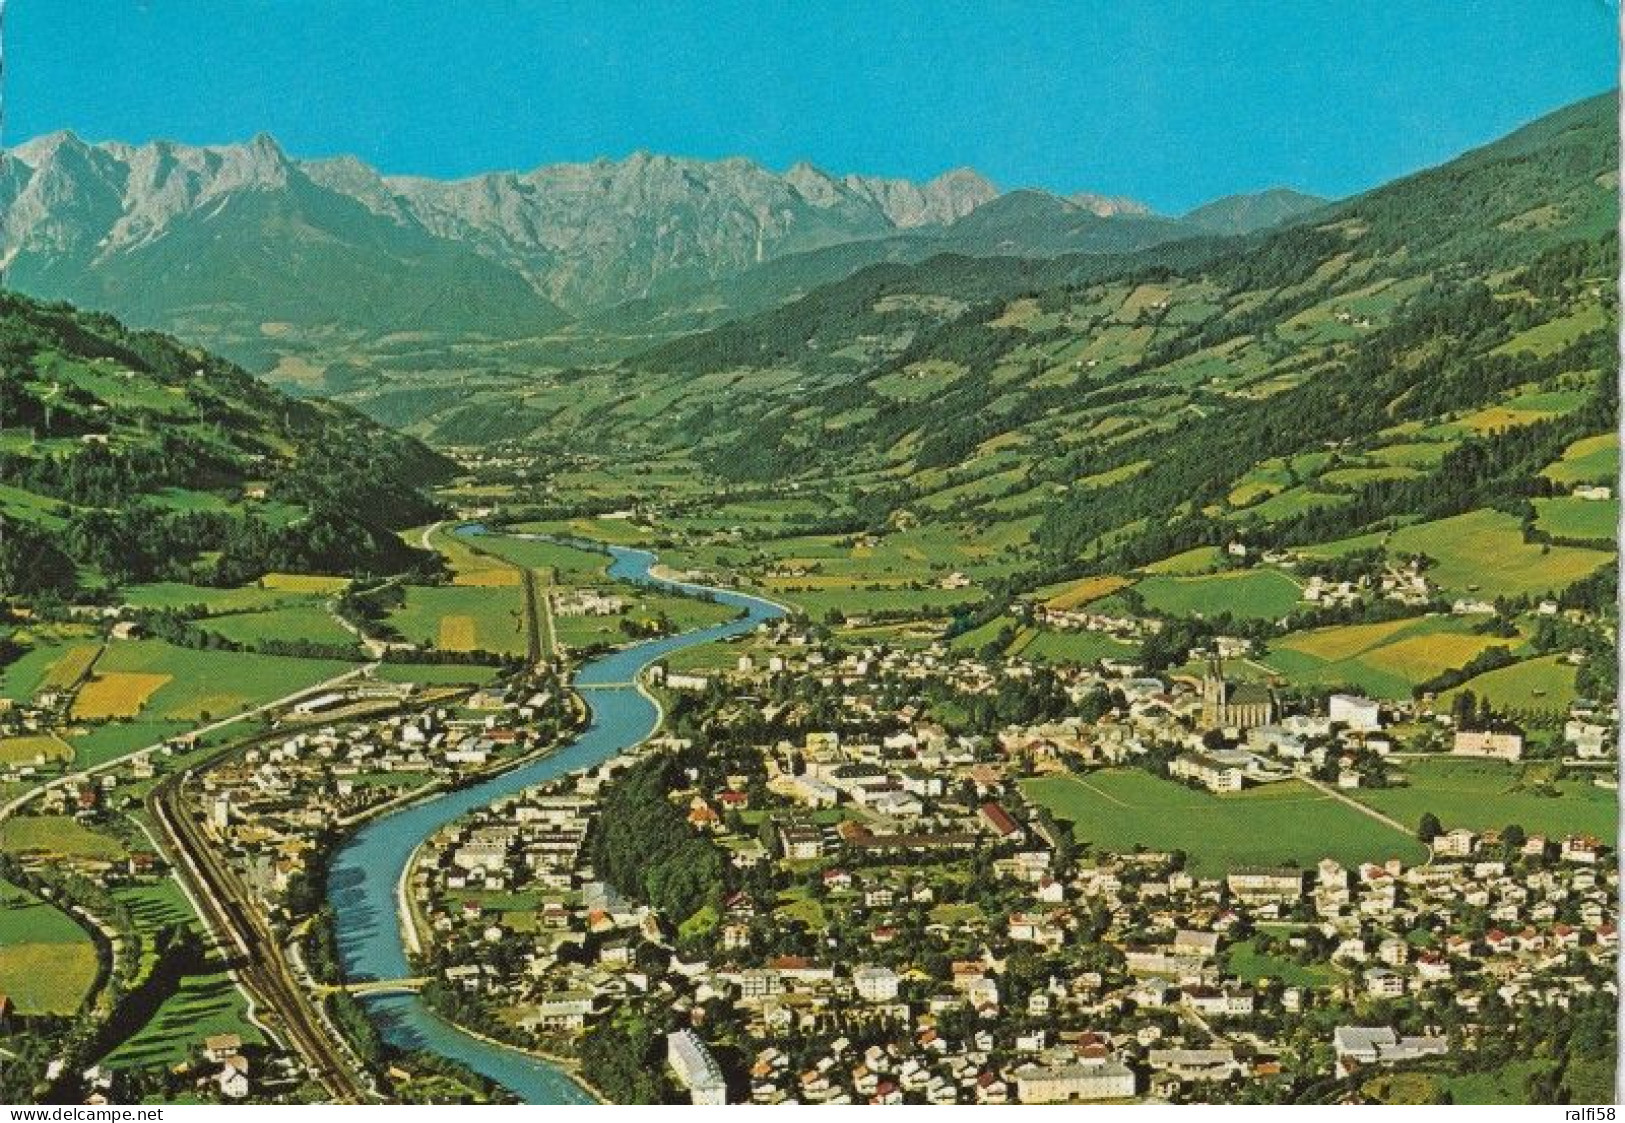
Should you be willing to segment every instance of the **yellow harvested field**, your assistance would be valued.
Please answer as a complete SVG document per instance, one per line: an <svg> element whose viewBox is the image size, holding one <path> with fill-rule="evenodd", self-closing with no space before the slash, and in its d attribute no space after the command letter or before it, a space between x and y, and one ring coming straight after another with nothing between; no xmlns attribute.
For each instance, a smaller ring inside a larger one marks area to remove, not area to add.
<svg viewBox="0 0 1625 1123"><path fill-rule="evenodd" d="M73 1015L97 979L98 965L96 950L87 939L74 942L30 942L0 946L0 978L19 1013Z"/></svg>
<svg viewBox="0 0 1625 1123"><path fill-rule="evenodd" d="M861 578L846 574L809 574L766 578L763 582L767 587L784 591L817 589L876 588L893 588L906 587L918 578L907 576L875 576L865 575Z"/></svg>
<svg viewBox="0 0 1625 1123"><path fill-rule="evenodd" d="M339 592L349 585L348 578L314 574L268 573L260 581L261 586L266 589L282 591L326 594Z"/></svg>
<svg viewBox="0 0 1625 1123"><path fill-rule="evenodd" d="M513 587L521 583L521 577L517 567L475 549L468 543L443 528L428 536L428 543L444 556L452 572L452 585L469 587Z"/></svg>
<svg viewBox="0 0 1625 1123"><path fill-rule="evenodd" d="M231 693L215 693L192 696L166 707L162 716L167 720L190 721L201 721L212 720L247 708L244 695Z"/></svg>
<svg viewBox="0 0 1625 1123"><path fill-rule="evenodd" d="M988 326L995 328L1024 327L1040 314L1039 302L1033 298L1021 298L1011 302L997 319L988 322Z"/></svg>
<svg viewBox="0 0 1625 1123"><path fill-rule="evenodd" d="M1385 642L1389 637L1415 623L1411 617L1369 624L1342 626L1314 630L1276 641L1275 646L1304 653L1327 661L1336 661L1349 658Z"/></svg>
<svg viewBox="0 0 1625 1123"><path fill-rule="evenodd" d="M86 644L72 646L51 667L41 684L41 690L63 690L72 688L90 671L101 650L100 645Z"/></svg>
<svg viewBox="0 0 1625 1123"><path fill-rule="evenodd" d="M1116 575L1104 575L1081 579L1050 598L1045 602L1048 607L1060 610L1071 609L1109 595L1132 583L1129 579Z"/></svg>
<svg viewBox="0 0 1625 1123"><path fill-rule="evenodd" d="M1242 507L1254 502L1274 495L1284 489L1285 485L1266 481L1251 481L1242 484L1233 489L1227 498L1228 503L1234 507Z"/></svg>
<svg viewBox="0 0 1625 1123"><path fill-rule="evenodd" d="M465 615L441 616L439 624L438 647L448 651L471 651L477 648L476 626L473 618Z"/></svg>
<svg viewBox="0 0 1625 1123"><path fill-rule="evenodd" d="M1118 310L1118 319L1132 321L1138 319L1143 311L1154 309L1156 305L1167 301L1171 293L1171 289L1165 285L1142 284L1128 295Z"/></svg>
<svg viewBox="0 0 1625 1123"><path fill-rule="evenodd" d="M72 760L74 749L54 734L39 734L0 738L0 764L32 764L42 758L46 760Z"/></svg>
<svg viewBox="0 0 1625 1123"><path fill-rule="evenodd" d="M137 672L109 672L95 676L80 689L72 708L72 716L78 719L97 719L135 716L152 694L172 680L172 675Z"/></svg>
<svg viewBox="0 0 1625 1123"><path fill-rule="evenodd" d="M1459 423L1479 433L1486 433L1501 429L1514 428L1533 424L1555 416L1555 412L1509 408L1505 406L1496 405L1482 409L1461 419Z"/></svg>
<svg viewBox="0 0 1625 1123"><path fill-rule="evenodd" d="M506 566L487 569L479 569L460 571L455 574L451 583L456 586L475 587L513 587L520 584L521 580L519 570Z"/></svg>
<svg viewBox="0 0 1625 1123"><path fill-rule="evenodd" d="M1367 661L1372 665L1415 680L1423 680L1450 668L1460 667L1491 646L1507 646L1509 641L1501 637L1435 633L1401 639L1372 653Z"/></svg>

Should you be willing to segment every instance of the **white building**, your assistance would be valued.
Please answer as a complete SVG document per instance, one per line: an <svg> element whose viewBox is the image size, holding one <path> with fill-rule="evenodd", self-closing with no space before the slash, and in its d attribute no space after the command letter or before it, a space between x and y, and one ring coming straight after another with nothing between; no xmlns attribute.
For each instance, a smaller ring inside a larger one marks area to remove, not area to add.
<svg viewBox="0 0 1625 1123"><path fill-rule="evenodd" d="M1351 730L1362 731L1375 731L1381 729L1380 707L1377 701L1355 695L1335 694L1330 696L1328 708L1330 720L1334 723L1342 723Z"/></svg>
<svg viewBox="0 0 1625 1123"><path fill-rule="evenodd" d="M1564 729L1564 740L1574 748L1576 755L1584 759L1598 759L1610 754L1613 747L1607 726L1578 719L1571 719L1566 722Z"/></svg>
<svg viewBox="0 0 1625 1123"><path fill-rule="evenodd" d="M1055 1065L1026 1065L1015 1072L1017 1099L1024 1104L1132 1099L1136 1091L1135 1075L1128 1067L1115 1060L1103 1060L1098 1062Z"/></svg>
<svg viewBox="0 0 1625 1123"><path fill-rule="evenodd" d="M1358 1067L1366 1065L1389 1065L1431 1056L1443 1056L1449 1051L1446 1038L1431 1036L1401 1037L1390 1027L1339 1026L1334 1031L1333 1044L1336 1057L1336 1072L1339 1077L1346 1077Z"/></svg>
<svg viewBox="0 0 1625 1123"><path fill-rule="evenodd" d="M686 1029L667 1035L667 1060L681 1085L689 1091L693 1105L723 1105L727 1103L726 1083L714 1057L702 1041L690 1030Z"/></svg>
<svg viewBox="0 0 1625 1123"><path fill-rule="evenodd" d="M861 966L854 969L852 973L853 981L860 998L870 1002L888 1002L896 999L901 981L897 973L889 968L881 966Z"/></svg>

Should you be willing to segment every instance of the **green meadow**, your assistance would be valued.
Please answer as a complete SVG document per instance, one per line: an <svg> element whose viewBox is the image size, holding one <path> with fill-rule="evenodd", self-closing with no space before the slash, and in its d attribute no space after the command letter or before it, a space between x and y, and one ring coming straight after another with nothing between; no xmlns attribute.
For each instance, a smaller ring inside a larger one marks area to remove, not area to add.
<svg viewBox="0 0 1625 1123"><path fill-rule="evenodd" d="M1402 527L1389 536L1389 554L1424 554L1438 562L1428 573L1428 578L1452 595L1470 593L1484 597L1538 595L1558 592L1609 563L1613 557L1612 551L1524 543L1517 518L1499 511L1483 509L1454 517Z"/></svg>
<svg viewBox="0 0 1625 1123"><path fill-rule="evenodd" d="M1587 500L1570 497L1533 500L1537 515L1536 526L1557 538L1609 543L1613 541L1619 516L1619 503L1618 499L1602 500Z"/></svg>
<svg viewBox="0 0 1625 1123"><path fill-rule="evenodd" d="M1506 713L1538 712L1553 715L1561 715L1576 698L1575 683L1577 668L1557 654L1522 661L1475 676L1460 687L1441 696L1440 706L1448 706L1459 691L1471 691L1476 697L1489 700L1497 710Z"/></svg>
<svg viewBox="0 0 1625 1123"><path fill-rule="evenodd" d="M1406 825L1418 824L1424 813L1433 812L1446 828L1463 827L1475 830L1499 829L1516 822L1528 832L1558 837L1570 833L1589 833L1601 838L1615 838L1617 824L1616 793L1597 787L1588 780L1561 780L1546 784L1550 764L1515 764L1481 760L1443 758L1400 762L1404 786L1357 790L1351 795Z"/></svg>
<svg viewBox="0 0 1625 1123"><path fill-rule="evenodd" d="M1306 866L1326 855L1347 863L1396 857L1420 862L1427 853L1418 842L1295 780L1220 796L1196 791L1138 769L1116 768L1081 775L1041 777L1024 781L1021 788L1030 802L1051 809L1058 818L1072 822L1075 838L1105 850L1124 852L1140 849L1186 851L1192 869L1211 877L1238 866L1295 862Z"/></svg>
<svg viewBox="0 0 1625 1123"><path fill-rule="evenodd" d="M409 586L404 604L389 615L389 621L406 639L421 646L454 651L481 650L520 656L526 652L521 585Z"/></svg>
<svg viewBox="0 0 1625 1123"><path fill-rule="evenodd" d="M1289 614L1301 601L1301 586L1280 571L1266 568L1223 571L1193 576L1154 573L1134 586L1149 608L1172 615L1212 617L1227 611L1237 618L1260 619L1277 619Z"/></svg>
<svg viewBox="0 0 1625 1123"><path fill-rule="evenodd" d="M87 932L66 913L14 884L0 882L0 992L10 997L19 1013L71 1015L81 1007L96 983L99 967L95 946Z"/></svg>
<svg viewBox="0 0 1625 1123"><path fill-rule="evenodd" d="M246 1044L263 1044L263 1035L247 1020L245 1000L224 969L186 976L176 994L163 1003L149 1022L110 1053L105 1063L116 1069L156 1066L172 1067L185 1061L200 1048L205 1037L225 1033L237 1034Z"/></svg>

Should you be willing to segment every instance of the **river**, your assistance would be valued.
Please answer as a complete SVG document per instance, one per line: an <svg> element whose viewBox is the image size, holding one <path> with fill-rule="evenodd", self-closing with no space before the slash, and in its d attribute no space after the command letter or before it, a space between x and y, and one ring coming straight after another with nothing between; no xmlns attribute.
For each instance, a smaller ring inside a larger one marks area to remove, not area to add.
<svg viewBox="0 0 1625 1123"><path fill-rule="evenodd" d="M612 561L607 572L614 579L678 591L710 593L717 601L743 609L745 615L722 624L638 643L593 660L581 666L573 682L590 711L589 725L576 739L552 754L468 788L452 791L388 814L363 826L337 853L329 871L327 893L335 911L337 939L347 978L352 981L397 979L411 976L397 905L397 888L415 848L438 829L474 810L529 787L591 767L646 739L658 727L659 713L649 698L631 685L644 668L676 651L740 634L783 614L781 607L747 594L683 584L650 575L656 556L648 551L608 546ZM371 995L361 1000L386 1041L401 1048L432 1051L453 1059L510 1089L527 1104L592 1103L592 1097L563 1069L518 1051L475 1038L436 1016L416 994ZM460 533L483 533L483 528L471 525Z"/></svg>

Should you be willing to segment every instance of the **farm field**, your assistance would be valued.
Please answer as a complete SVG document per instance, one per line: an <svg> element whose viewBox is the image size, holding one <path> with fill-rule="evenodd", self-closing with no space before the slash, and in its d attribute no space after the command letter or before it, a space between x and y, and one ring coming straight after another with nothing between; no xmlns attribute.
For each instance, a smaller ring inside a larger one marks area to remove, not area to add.
<svg viewBox="0 0 1625 1123"><path fill-rule="evenodd" d="M1588 500L1568 497L1545 499L1534 499L1533 503L1537 513L1536 526L1557 538L1604 542L1613 540L1619 516L1619 503L1618 499L1602 500Z"/></svg>
<svg viewBox="0 0 1625 1123"><path fill-rule="evenodd" d="M1271 865L1293 861L1306 866L1326 855L1348 864L1398 857L1407 861L1422 861L1427 851L1415 840L1293 780L1224 797L1196 791L1137 769L1119 768L1075 776L1040 777L1022 783L1028 800L1051 809L1058 818L1071 821L1076 838L1107 850L1128 851L1136 848L1186 851L1191 868L1211 877L1241 865Z"/></svg>
<svg viewBox="0 0 1625 1123"><path fill-rule="evenodd" d="M1384 545L1388 536L1384 531L1362 534L1343 539L1308 545L1301 547L1299 552L1311 558L1338 558L1354 552L1376 548Z"/></svg>
<svg viewBox="0 0 1625 1123"><path fill-rule="evenodd" d="M176 994L164 1003L149 1022L118 1047L108 1059L114 1069L161 1063L169 1066L181 1062L200 1045L203 1037L215 1033L237 1033L249 1044L263 1043L263 1038L247 1019L245 1001L224 971L212 969L183 979ZM168 879L152 884L126 887L115 891L115 895L128 908L137 926L145 933L154 933L167 926L198 927L198 921L174 880ZM152 967L151 940L144 942L143 974Z"/></svg>
<svg viewBox="0 0 1625 1123"><path fill-rule="evenodd" d="M13 816L0 825L0 849L13 853L33 853L69 858L79 858L97 861L115 861L125 856L126 850L122 843L112 835L93 829L66 815L44 815L40 816Z"/></svg>
<svg viewBox="0 0 1625 1123"><path fill-rule="evenodd" d="M243 645L254 646L268 641L288 643L302 641L333 647L356 647L356 638L337 621L324 604L297 604L262 611L234 613L212 617L199 624L202 629Z"/></svg>
<svg viewBox="0 0 1625 1123"><path fill-rule="evenodd" d="M1397 700L1411 697L1414 687L1448 669L1460 667L1491 646L1519 647L1520 640L1472 633L1472 620L1447 616L1424 616L1365 624L1336 626L1293 633L1271 642L1269 652L1258 661L1296 682L1312 685L1357 687L1379 697Z"/></svg>
<svg viewBox="0 0 1625 1123"><path fill-rule="evenodd" d="M159 640L137 640L112 643L97 665L97 678L119 675L127 693L139 685L148 689L137 712L142 720L190 722L228 716L287 695L348 670L352 665L341 661L273 656L247 652L205 651L181 648ZM157 685L155 679L164 675L168 680Z"/></svg>
<svg viewBox="0 0 1625 1123"><path fill-rule="evenodd" d="M405 602L390 615L389 622L408 640L422 646L454 651L484 650L503 654L522 655L526 650L521 590L517 582L508 586L408 586Z"/></svg>
<svg viewBox="0 0 1625 1123"><path fill-rule="evenodd" d="M313 602L323 595L321 591L283 585L249 585L232 588L219 588L175 582L164 582L126 587L122 592L124 603L143 609L183 609L201 606L210 616L227 613L262 611L287 605ZM311 578L318 581L331 582L332 578ZM270 582L273 575L268 575L263 581Z"/></svg>
<svg viewBox="0 0 1625 1123"><path fill-rule="evenodd" d="M1443 441L1412 443L1397 443L1378 447L1369 451L1368 458L1379 463L1396 467L1425 468L1435 467L1452 447L1452 443Z"/></svg>
<svg viewBox="0 0 1625 1123"><path fill-rule="evenodd" d="M0 992L10 997L19 1013L71 1015L79 1009L95 984L99 968L95 946L87 932L66 913L16 885L0 881Z"/></svg>
<svg viewBox="0 0 1625 1123"><path fill-rule="evenodd" d="M165 740L185 735L195 727L196 723L191 721L156 721L139 718L134 720L119 720L93 726L83 733L70 736L75 762L80 767L92 766L121 755L156 744Z"/></svg>
<svg viewBox="0 0 1625 1123"><path fill-rule="evenodd" d="M479 548L516 565L534 569L552 571L553 579L559 584L590 584L603 581L610 559L607 555L566 545L535 539L525 539L493 533L477 537Z"/></svg>
<svg viewBox="0 0 1625 1123"><path fill-rule="evenodd" d="M94 720L131 717L140 712L149 697L172 680L173 676L160 673L109 671L97 673L81 687L74 701L71 714L75 720Z"/></svg>
<svg viewBox="0 0 1625 1123"><path fill-rule="evenodd" d="M1078 607L1108 595L1130 584L1129 579L1114 575L1085 578L1045 592L1050 594L1045 602L1049 608L1065 610Z"/></svg>
<svg viewBox="0 0 1625 1123"><path fill-rule="evenodd" d="M470 544L470 539L456 533L452 527L441 527L421 536L417 531L406 532L403 537L413 545L418 545L420 538L444 556L452 572L452 585L462 587L513 587L520 583L519 573L513 566L491 556Z"/></svg>
<svg viewBox="0 0 1625 1123"><path fill-rule="evenodd" d="M1561 546L1544 549L1538 544L1524 544L1517 518L1502 512L1484 509L1453 517L1399 528L1389 537L1389 553L1421 553L1435 559L1438 564L1427 573L1429 578L1450 594L1471 593L1485 597L1535 595L1557 592L1594 572L1613 559L1612 552Z"/></svg>
<svg viewBox="0 0 1625 1123"><path fill-rule="evenodd" d="M156 883L122 887L113 891L113 895L128 908L136 927L144 932L155 933L167 926L194 926L198 922L174 878L166 878ZM143 944L142 968L144 972L150 969L156 958L155 942L147 939Z"/></svg>
<svg viewBox="0 0 1625 1123"><path fill-rule="evenodd" d="M1238 618L1257 619L1276 619L1286 615L1301 601L1301 590L1298 584L1278 570L1261 568L1248 570L1234 570L1196 576L1152 575L1133 586L1149 607L1172 615L1212 617L1227 612Z"/></svg>
<svg viewBox="0 0 1625 1123"><path fill-rule="evenodd" d="M960 651L976 651L999 639L1000 633L1006 629L1018 630L1023 626L1011 616L1000 615L974 628L955 635L949 642L950 648Z"/></svg>
<svg viewBox="0 0 1625 1123"><path fill-rule="evenodd" d="M348 578L321 574L287 573L272 572L264 575L258 583L263 589L324 596L331 596L347 588L351 582Z"/></svg>
<svg viewBox="0 0 1625 1123"><path fill-rule="evenodd" d="M39 684L39 690L67 690L80 682L91 670L101 651L101 644L83 643L68 647L51 665Z"/></svg>
<svg viewBox="0 0 1625 1123"><path fill-rule="evenodd" d="M32 763L42 758L46 761L73 759L73 748L53 733L24 735L9 737L0 737L0 764L25 764Z"/></svg>
<svg viewBox="0 0 1625 1123"><path fill-rule="evenodd" d="M1543 765L1521 765L1466 759L1401 761L1408 786L1357 790L1350 795L1407 825L1416 824L1425 812L1435 813L1446 828L1463 827L1475 830L1499 829L1516 822L1528 832L1560 836L1571 833L1588 833L1603 838L1615 838L1617 819L1615 793L1597 787L1584 780L1557 781L1560 797L1539 794L1526 779Z"/></svg>
<svg viewBox="0 0 1625 1123"><path fill-rule="evenodd" d="M1007 650L1008 655L1038 662L1091 664L1103 659L1132 657L1138 652L1136 647L1103 634L1091 632L1066 632L1029 627L1020 631Z"/></svg>
<svg viewBox="0 0 1625 1123"><path fill-rule="evenodd" d="M25 701L39 691L56 663L63 659L71 647L55 640L38 639L15 659L0 670L0 696L15 702Z"/></svg>
<svg viewBox="0 0 1625 1123"><path fill-rule="evenodd" d="M1558 460L1544 470L1543 475L1557 483L1566 484L1613 481L1619 473L1620 461L1618 436L1612 432L1580 439L1569 446Z"/></svg>
<svg viewBox="0 0 1625 1123"><path fill-rule="evenodd" d="M1460 687L1441 696L1440 707L1448 707L1460 691L1471 691L1476 697L1489 700L1498 711L1511 714L1536 712L1557 715L1562 714L1576 697L1575 681L1577 668L1566 662L1562 656L1551 655L1523 661L1475 676Z"/></svg>

